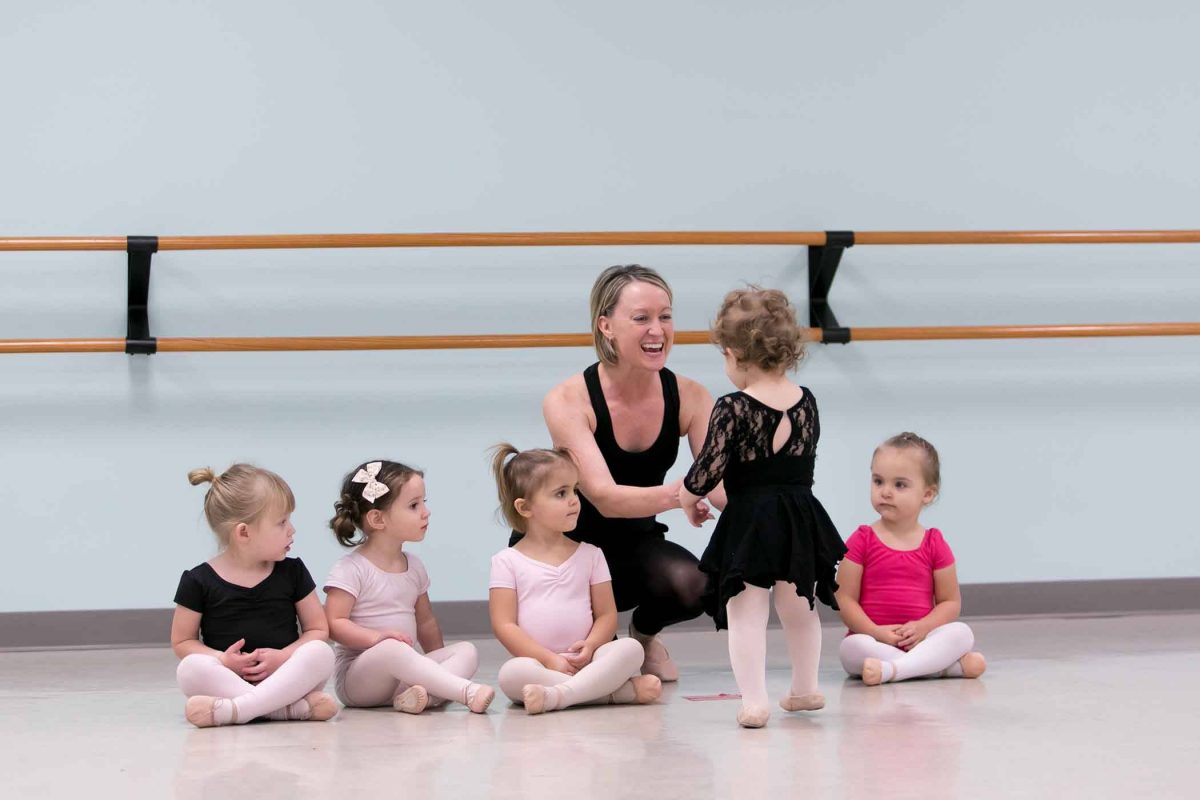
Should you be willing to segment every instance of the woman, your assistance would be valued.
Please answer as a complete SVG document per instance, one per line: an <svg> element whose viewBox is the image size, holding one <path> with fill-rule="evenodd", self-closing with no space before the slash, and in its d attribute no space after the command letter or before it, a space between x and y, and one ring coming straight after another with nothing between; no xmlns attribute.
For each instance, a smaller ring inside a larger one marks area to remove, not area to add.
<svg viewBox="0 0 1200 800"><path fill-rule="evenodd" d="M608 561L618 610L635 609L628 633L642 643L647 655L641 671L674 682L679 672L657 635L664 627L699 616L706 580L693 553L665 538L666 527L654 515L678 507L680 480L664 485L665 474L676 460L680 437L687 435L693 455L701 449L712 407L712 397L702 385L674 374L664 366L673 341L672 294L667 282L654 270L638 265L608 267L597 279L591 293L591 315L595 347L601 361L553 388L544 398L543 411L554 445L570 449L580 467L581 510L573 538L598 546ZM709 496L718 507L724 507L722 487Z"/></svg>

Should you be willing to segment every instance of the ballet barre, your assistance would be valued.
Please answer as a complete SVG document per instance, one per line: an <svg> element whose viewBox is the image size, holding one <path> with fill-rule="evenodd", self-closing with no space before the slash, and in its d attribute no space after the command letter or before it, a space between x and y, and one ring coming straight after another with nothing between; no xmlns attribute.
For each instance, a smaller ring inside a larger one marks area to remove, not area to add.
<svg viewBox="0 0 1200 800"><path fill-rule="evenodd" d="M0 251L126 251L128 258L127 336L123 339L0 340L0 354L124 352L130 354L151 354L159 352L225 352L590 347L593 341L591 334L562 333L470 335L287 337L151 337L148 302L152 256L161 251L439 247L513 247L679 245L763 245L808 247L809 288L807 341L826 344L874 341L959 340L1200 335L1200 323L1186 322L1052 325L876 327L845 327L839 324L829 303L829 293L845 250L853 246L954 245L1165 244L1200 243L1200 230L1118 230L1110 231L876 231L662 231L327 234L191 236L0 237ZM707 331L681 331L675 333L675 344L699 344L711 341Z"/></svg>

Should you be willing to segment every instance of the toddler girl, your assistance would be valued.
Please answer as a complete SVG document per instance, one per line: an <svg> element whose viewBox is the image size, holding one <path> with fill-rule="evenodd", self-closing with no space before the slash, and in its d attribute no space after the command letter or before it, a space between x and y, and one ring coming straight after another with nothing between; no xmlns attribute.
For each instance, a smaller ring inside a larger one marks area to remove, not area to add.
<svg viewBox="0 0 1200 800"><path fill-rule="evenodd" d="M327 629L312 577L300 559L286 557L296 531L289 520L296 504L291 489L277 474L246 464L235 464L218 477L208 467L188 473L191 484L212 483L203 501L206 518L222 547L218 556L182 574L175 597L176 606L171 629L172 647L181 660L177 672L178 683L187 697L186 718L197 727L245 723L260 717L276 720L327 720L338 712L334 699L321 690L333 669L333 655L327 643Z"/></svg>
<svg viewBox="0 0 1200 800"><path fill-rule="evenodd" d="M793 309L783 292L753 288L728 293L712 328L713 339L725 355L725 372L738 391L716 400L704 446L680 489L681 504L693 525L699 526L707 516L699 501L723 479L728 502L699 564L710 579L704 602L718 629L729 627L728 643L733 672L743 698L737 721L744 727L763 727L770 716L765 681L766 635L771 589L787 641L792 670L790 691L779 703L786 711L815 710L824 707L824 697L816 690L822 627L814 609L814 596L834 608L835 570L846 549L831 520L811 491L819 426L817 408L811 392L787 379L805 352Z"/></svg>
<svg viewBox="0 0 1200 800"><path fill-rule="evenodd" d="M974 638L971 628L957 619L962 608L954 558L939 529L922 527L918 515L937 495L940 483L939 457L934 447L918 435L906 432L891 438L877 448L872 459L871 502L880 518L870 525L860 526L848 540L848 552L838 574L840 613L850 632L839 647L844 670L871 685L923 676L976 678L984 672L987 666L981 653L973 652Z"/></svg>
<svg viewBox="0 0 1200 800"><path fill-rule="evenodd" d="M659 697L662 683L657 676L638 674L644 659L643 646L634 638L614 640L618 614L609 571L603 553L591 544L575 542L563 534L575 528L580 509L577 468L565 448L520 451L505 442L494 448L493 469L504 519L522 538L492 558L489 600L491 623L497 638L514 657L500 668L499 681L502 692L532 715L576 705L651 703Z"/></svg>
<svg viewBox="0 0 1200 800"><path fill-rule="evenodd" d="M451 699L465 705L474 713L484 713L494 696L492 687L470 682L478 667L477 649L467 641L446 646L428 596L430 581L421 559L403 549L406 543L424 540L430 515L425 503L425 485L422 473L395 461L372 461L346 474L330 525L341 545L355 549L336 563L325 582L327 616L332 638L338 643L335 676L336 693L346 706L367 707L390 705L397 711L415 714Z"/></svg>

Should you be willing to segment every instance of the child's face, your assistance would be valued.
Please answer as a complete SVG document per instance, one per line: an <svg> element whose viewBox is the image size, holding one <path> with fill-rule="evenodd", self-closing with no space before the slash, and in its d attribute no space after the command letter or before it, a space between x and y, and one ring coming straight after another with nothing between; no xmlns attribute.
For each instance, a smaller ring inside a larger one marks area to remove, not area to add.
<svg viewBox="0 0 1200 800"><path fill-rule="evenodd" d="M664 365L673 341L673 317L670 297L660 286L635 280L623 289L611 315L601 318L601 332L610 338L621 364L639 365L647 369L660 370Z"/></svg>
<svg viewBox="0 0 1200 800"><path fill-rule="evenodd" d="M923 476L923 454L915 448L900 448L884 447L879 449L872 461L871 496L872 506L885 522L909 525L916 520L924 506L931 502L936 494L935 489L927 484Z"/></svg>
<svg viewBox="0 0 1200 800"><path fill-rule="evenodd" d="M541 485L529 498L525 498L526 517L544 528L565 533L574 530L577 524L580 507L579 499L577 494L578 472L574 467L564 464L550 468Z"/></svg>
<svg viewBox="0 0 1200 800"><path fill-rule="evenodd" d="M399 489L399 495L383 515L383 531L403 542L415 542L423 540L427 530L430 512L426 504L426 488L422 476L414 475Z"/></svg>
<svg viewBox="0 0 1200 800"><path fill-rule="evenodd" d="M253 523L248 523L244 543L254 557L266 561L279 561L285 558L294 540L295 530L290 519L291 512L284 507L272 503Z"/></svg>

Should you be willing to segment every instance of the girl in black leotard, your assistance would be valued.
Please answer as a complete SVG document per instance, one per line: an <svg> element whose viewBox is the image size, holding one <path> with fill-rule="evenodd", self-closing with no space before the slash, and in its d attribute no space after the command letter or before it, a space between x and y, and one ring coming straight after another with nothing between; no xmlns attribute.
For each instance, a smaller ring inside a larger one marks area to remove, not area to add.
<svg viewBox="0 0 1200 800"><path fill-rule="evenodd" d="M666 681L676 680L679 672L656 635L666 626L699 616L706 581L695 556L683 547L665 539L666 526L656 520L656 514L679 506L679 480L664 486L665 475L677 458L679 438L685 434L694 453L702 444L712 400L705 388L664 368L673 338L670 288L655 271L634 265L608 268L596 281L591 298L593 329L600 361L554 388L545 399L544 412L554 443L572 451L580 465L582 508L573 538L599 546L607 557L619 610L635 609L629 633L640 640L648 653L643 671ZM725 499L719 486L709 497L719 508Z"/></svg>

